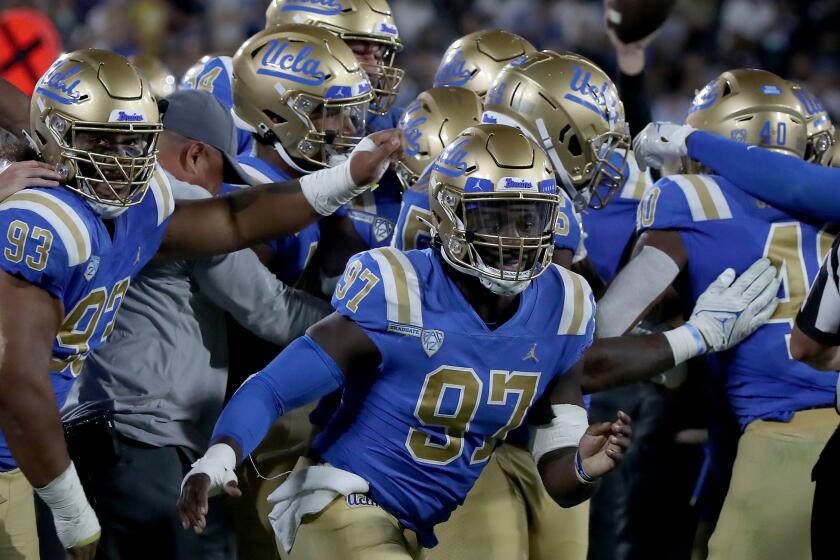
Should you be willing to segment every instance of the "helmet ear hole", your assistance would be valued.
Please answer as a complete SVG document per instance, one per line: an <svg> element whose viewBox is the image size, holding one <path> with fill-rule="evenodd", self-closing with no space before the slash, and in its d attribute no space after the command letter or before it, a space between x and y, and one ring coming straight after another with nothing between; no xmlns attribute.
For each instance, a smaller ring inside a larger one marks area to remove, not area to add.
<svg viewBox="0 0 840 560"><path fill-rule="evenodd" d="M721 97L724 98L732 94L733 92L732 86L728 80L725 80L723 86L722 93Z"/></svg>
<svg viewBox="0 0 840 560"><path fill-rule="evenodd" d="M558 140L560 144L565 144L565 137L567 133L571 130L571 125L567 124L560 132L558 136Z"/></svg>
<svg viewBox="0 0 840 560"><path fill-rule="evenodd" d="M574 157L578 157L583 154L583 150L581 144L579 140L578 135L574 134L576 135L571 136L567 145L567 149L570 154Z"/></svg>

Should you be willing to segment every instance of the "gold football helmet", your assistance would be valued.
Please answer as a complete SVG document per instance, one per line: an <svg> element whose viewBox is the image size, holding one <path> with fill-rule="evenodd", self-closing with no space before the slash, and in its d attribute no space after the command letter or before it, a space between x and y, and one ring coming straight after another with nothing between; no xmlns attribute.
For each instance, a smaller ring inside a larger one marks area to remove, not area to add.
<svg viewBox="0 0 840 560"><path fill-rule="evenodd" d="M457 270L478 277L483 285L498 295L513 295L523 290L550 265L553 249L553 230L560 206L560 199L552 166L543 150L516 128L502 125L482 124L465 130L452 140L432 167L429 190L429 198L432 215L432 237L439 246L444 259Z"/></svg>
<svg viewBox="0 0 840 560"><path fill-rule="evenodd" d="M481 100L473 91L459 87L437 87L422 92L407 107L397 126L403 131L407 144L403 157L396 164L395 171L404 189L411 188L429 164L437 158L446 146L455 136L468 127L480 124L481 115L483 110Z"/></svg>
<svg viewBox="0 0 840 560"><path fill-rule="evenodd" d="M518 35L499 29L476 31L457 40L448 47L444 54L435 76L433 86L437 87L454 86L465 87L484 97L497 74L509 63L515 63L525 55L536 51L533 45Z"/></svg>
<svg viewBox="0 0 840 560"><path fill-rule="evenodd" d="M796 84L791 84L800 88L795 92L802 105L805 112L807 133L808 137L804 156L805 160L822 165L829 165L832 160L835 137L835 128L830 117L820 101L808 90L803 86Z"/></svg>
<svg viewBox="0 0 840 560"><path fill-rule="evenodd" d="M807 128L804 108L797 94L800 90L799 86L786 81L771 72L757 69L735 69L723 73L698 92L693 101L685 122L697 129L715 133L749 145L757 145L777 152L802 158L805 153L807 138ZM698 172L694 161L687 165L689 172Z"/></svg>
<svg viewBox="0 0 840 560"><path fill-rule="evenodd" d="M279 25L296 23L311 25L325 29L346 41L359 41L378 44L382 49L378 56L379 64L363 66L373 87L374 99L370 105L370 112L383 115L394 105L404 74L404 70L394 65L395 54L404 49L387 0L273 0L268 7L266 13L267 28Z"/></svg>
<svg viewBox="0 0 840 560"><path fill-rule="evenodd" d="M168 96L174 92L176 88L176 80L173 72L156 57L148 55L136 55L128 58L129 60L148 81L150 85L152 93L158 100Z"/></svg>
<svg viewBox="0 0 840 560"><path fill-rule="evenodd" d="M62 55L37 82L30 104L30 127L36 148L46 163L66 165L68 172L67 187L89 200L112 207L125 207L140 203L155 169L157 137L162 129L158 109L148 83L124 57L110 51L87 49Z"/></svg>
<svg viewBox="0 0 840 560"><path fill-rule="evenodd" d="M483 121L516 126L540 144L550 157L562 185L580 209L587 204L595 209L603 207L623 184L626 171L626 160L630 147L630 138L617 88L605 72L585 57L574 53L544 51L528 54L519 63L506 66L495 79L486 97Z"/></svg>
<svg viewBox="0 0 840 560"><path fill-rule="evenodd" d="M327 31L312 26L292 24L268 28L249 38L233 57L233 93L235 114L253 128L260 142L274 145L285 162L300 172L307 173L318 167L329 167L335 160L348 154L364 136L368 106L373 96L370 83L351 50L343 41Z"/></svg>

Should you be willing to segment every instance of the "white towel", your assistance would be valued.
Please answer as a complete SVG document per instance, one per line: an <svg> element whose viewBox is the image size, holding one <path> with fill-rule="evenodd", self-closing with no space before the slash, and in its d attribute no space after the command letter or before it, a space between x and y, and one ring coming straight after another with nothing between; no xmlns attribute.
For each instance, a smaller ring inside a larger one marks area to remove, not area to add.
<svg viewBox="0 0 840 560"><path fill-rule="evenodd" d="M318 465L307 467L294 471L285 482L269 495L268 502L274 504L268 518L278 540L288 554L293 545L297 530L304 515L318 513L333 501L337 496L355 493L366 493L369 489L368 482L357 475L328 465Z"/></svg>

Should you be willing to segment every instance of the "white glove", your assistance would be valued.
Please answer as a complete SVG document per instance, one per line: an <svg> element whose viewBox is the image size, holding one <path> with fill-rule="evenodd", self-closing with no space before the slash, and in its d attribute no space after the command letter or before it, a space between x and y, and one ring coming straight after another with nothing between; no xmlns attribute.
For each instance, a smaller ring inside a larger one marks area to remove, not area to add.
<svg viewBox="0 0 840 560"><path fill-rule="evenodd" d="M181 485L182 493L185 482L192 476L199 473L206 474L210 480L210 485L208 489L208 496L214 496L221 493L225 485L238 482L234 469L236 465L236 458L234 450L227 444L220 443L212 445L202 457L192 464L192 468L185 476Z"/></svg>
<svg viewBox="0 0 840 560"><path fill-rule="evenodd" d="M698 299L689 322L699 330L711 350L716 351L727 350L746 338L767 321L776 309L778 302L776 296L780 283L776 270L767 258L761 258L736 279L734 269L727 269L713 282L707 288Z"/></svg>
<svg viewBox="0 0 840 560"><path fill-rule="evenodd" d="M672 348L676 365L697 355L712 351L721 351L729 349L746 338L766 322L772 315L778 304L776 296L780 282L775 269L766 257L755 262L737 279L733 269L726 269L706 289L699 297L689 320L685 325L664 333Z"/></svg>
<svg viewBox="0 0 840 560"><path fill-rule="evenodd" d="M96 515L87 500L73 463L71 462L69 467L60 475L42 488L35 488L35 492L49 507L52 513L57 535L64 548L68 549L87 545L99 539L101 529Z"/></svg>
<svg viewBox="0 0 840 560"><path fill-rule="evenodd" d="M651 122L634 138L633 147L635 156L641 170L651 167L661 169L664 165L687 155L687 149L686 138L697 129L687 125L680 125L668 122Z"/></svg>

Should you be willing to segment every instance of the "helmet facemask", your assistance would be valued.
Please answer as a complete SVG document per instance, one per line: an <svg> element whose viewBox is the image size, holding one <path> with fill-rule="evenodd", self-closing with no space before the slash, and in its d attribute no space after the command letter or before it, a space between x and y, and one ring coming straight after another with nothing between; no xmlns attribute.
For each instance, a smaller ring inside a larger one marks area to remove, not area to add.
<svg viewBox="0 0 840 560"><path fill-rule="evenodd" d="M110 123L75 121L54 112L46 117L46 130L58 148L60 161L68 167L68 187L91 201L108 206L127 207L141 202L155 169L157 138L163 127L159 124L133 123Z"/></svg>
<svg viewBox="0 0 840 560"><path fill-rule="evenodd" d="M401 44L381 42L374 40L370 37L355 37L343 33L341 37L347 41L355 41L371 43L380 46L376 64L363 64L363 68L366 73L371 84L374 97L369 106L370 113L377 115L385 115L392 108L396 101L400 86L404 77L405 71L394 64L396 54L401 48Z"/></svg>
<svg viewBox="0 0 840 560"><path fill-rule="evenodd" d="M832 159L834 142L834 137L831 131L826 130L810 136L809 137L806 144L804 159L810 162L825 166L829 165Z"/></svg>
<svg viewBox="0 0 840 560"><path fill-rule="evenodd" d="M544 272L550 264L553 251L553 230L559 208L559 197L555 194L527 193L465 193L459 196L457 191L444 187L438 191L437 201L448 218L448 224L442 224L436 233L440 236L444 258L457 269L479 278L483 285L498 295L513 295L525 289L532 280Z"/></svg>
<svg viewBox="0 0 840 560"><path fill-rule="evenodd" d="M616 132L607 132L591 140L590 145L592 150L594 163L592 176L584 190L589 195L586 200L588 207L598 211L608 204L623 185L627 171L627 160L630 148L629 135ZM614 153L621 159L613 158Z"/></svg>

